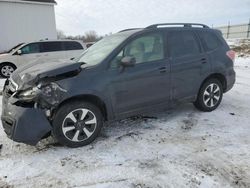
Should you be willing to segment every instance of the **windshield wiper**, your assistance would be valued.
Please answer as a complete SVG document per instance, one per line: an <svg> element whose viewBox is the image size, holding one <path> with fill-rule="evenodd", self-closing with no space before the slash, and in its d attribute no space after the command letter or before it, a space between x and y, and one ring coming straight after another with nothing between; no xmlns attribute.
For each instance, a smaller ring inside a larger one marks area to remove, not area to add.
<svg viewBox="0 0 250 188"><path fill-rule="evenodd" d="M76 60L75 59L77 58L72 58L69 60L82 64L80 65L84 65L88 63L85 62L79 62ZM74 60L75 60L76 61L74 61Z"/></svg>
<svg viewBox="0 0 250 188"><path fill-rule="evenodd" d="M84 62L77 62L80 63L82 65L86 65L88 63Z"/></svg>

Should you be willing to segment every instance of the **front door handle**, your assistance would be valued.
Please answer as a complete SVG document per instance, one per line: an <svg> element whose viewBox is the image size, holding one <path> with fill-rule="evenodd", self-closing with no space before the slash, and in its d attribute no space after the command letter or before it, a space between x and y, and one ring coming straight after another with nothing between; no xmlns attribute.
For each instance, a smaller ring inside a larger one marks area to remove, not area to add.
<svg viewBox="0 0 250 188"><path fill-rule="evenodd" d="M165 67L160 67L159 69L160 73L165 73L167 70L167 68Z"/></svg>

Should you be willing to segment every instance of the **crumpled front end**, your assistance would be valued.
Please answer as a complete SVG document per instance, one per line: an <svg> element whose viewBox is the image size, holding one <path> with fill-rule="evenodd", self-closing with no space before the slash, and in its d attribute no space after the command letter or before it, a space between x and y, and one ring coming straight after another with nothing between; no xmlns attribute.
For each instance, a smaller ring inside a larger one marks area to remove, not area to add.
<svg viewBox="0 0 250 188"><path fill-rule="evenodd" d="M3 101L5 107L3 110L1 118L3 127L5 131L9 138L17 142L20 142L25 143L31 145L36 145L44 136L50 132L52 128L50 124L43 111L39 109L29 108L19 107L15 105L11 105L5 97L4 96Z"/></svg>
<svg viewBox="0 0 250 188"><path fill-rule="evenodd" d="M3 108L1 117L3 126L8 137L15 141L24 143L34 145L44 137L51 131L52 127L51 123L52 119L52 114L58 106L67 96L67 91L58 84L57 81L73 77L79 74L82 69L82 63L64 62L53 62L55 63L47 62L49 63L37 64L29 64L16 70L12 75L10 79L6 81L3 92Z"/></svg>
<svg viewBox="0 0 250 188"><path fill-rule="evenodd" d="M18 90L16 84L12 81L7 80L4 87L3 94L2 105L3 105L1 118L3 127L5 131L9 138L17 142L25 143L31 145L35 145L44 137L50 133L52 126L50 122L50 118L51 112L59 103L63 98L65 96L66 90L60 88L57 84L52 82L43 86L37 87L39 86L32 86L36 89L32 89ZM33 94L33 90L36 92Z"/></svg>

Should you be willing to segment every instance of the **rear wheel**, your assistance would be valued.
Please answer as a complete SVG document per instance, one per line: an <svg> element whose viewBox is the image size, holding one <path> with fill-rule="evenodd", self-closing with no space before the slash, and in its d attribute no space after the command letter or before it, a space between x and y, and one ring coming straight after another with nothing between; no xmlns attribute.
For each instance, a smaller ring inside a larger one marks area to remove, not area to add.
<svg viewBox="0 0 250 188"><path fill-rule="evenodd" d="M70 147L79 147L84 146L93 142L98 135L101 130L103 123L103 117L101 112L98 107L90 103L84 102L80 102L70 102L62 106L57 112L53 121L53 136L57 139L60 144Z"/></svg>
<svg viewBox="0 0 250 188"><path fill-rule="evenodd" d="M200 110L202 111L209 112L214 110L220 105L223 95L223 89L222 85L220 81L214 78L207 80L202 86L199 92L197 99L194 103L195 107Z"/></svg>
<svg viewBox="0 0 250 188"><path fill-rule="evenodd" d="M9 78L11 75L16 69L15 65L14 65L10 63L4 63L0 65L0 76L4 78Z"/></svg>

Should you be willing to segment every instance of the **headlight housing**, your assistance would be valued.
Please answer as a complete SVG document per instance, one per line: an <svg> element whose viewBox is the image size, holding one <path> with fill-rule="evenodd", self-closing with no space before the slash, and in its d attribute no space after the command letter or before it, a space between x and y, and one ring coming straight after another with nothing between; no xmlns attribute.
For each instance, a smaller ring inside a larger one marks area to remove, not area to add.
<svg viewBox="0 0 250 188"><path fill-rule="evenodd" d="M27 101L32 101L40 92L38 88L37 87L33 87L31 88L30 88L20 92L18 95L18 97L20 100Z"/></svg>
<svg viewBox="0 0 250 188"><path fill-rule="evenodd" d="M52 82L50 83L40 83L36 86L22 91L17 95L19 99L20 100L28 102L34 101L36 99L40 97L42 100L52 104L59 101L58 100L60 97L62 92L67 92L67 91L60 87L57 83Z"/></svg>

